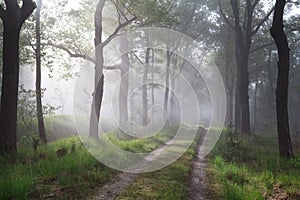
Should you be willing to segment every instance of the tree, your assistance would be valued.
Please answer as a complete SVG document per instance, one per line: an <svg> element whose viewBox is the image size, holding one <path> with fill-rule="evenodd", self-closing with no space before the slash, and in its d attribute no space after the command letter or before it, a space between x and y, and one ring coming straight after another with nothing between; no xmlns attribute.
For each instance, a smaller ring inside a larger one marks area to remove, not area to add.
<svg viewBox="0 0 300 200"><path fill-rule="evenodd" d="M249 99L248 89L249 85L249 75L248 64L251 48L253 37L259 30L264 23L268 19L271 14L273 10L272 8L262 19L258 19L254 18L254 15L257 11L260 0L256 0L253 2L250 0L242 1L234 0L230 0L230 5L234 23L231 22L228 16L224 12L220 2L220 0L218 0L219 5L221 14L223 18L227 25L233 29L235 33L235 55L237 67L236 94L235 121L236 128L241 128L242 133L250 133L250 122Z"/></svg>
<svg viewBox="0 0 300 200"><path fill-rule="evenodd" d="M92 138L97 139L98 137L98 125L100 116L100 112L103 95L104 80L103 69L104 62L103 53L103 46L101 45L102 41L102 15L104 7L106 0L100 0L98 3L95 14L94 22L95 24L95 78L95 85L91 110L90 126L89 131L89 136Z"/></svg>
<svg viewBox="0 0 300 200"><path fill-rule="evenodd" d="M285 4L286 6L286 0L276 0L274 15L272 25L270 29L271 36L273 37L278 50L278 55L279 59L278 64L278 72L276 94L276 102L277 118L278 140L280 156L283 158L293 158L293 152L291 142L289 126L288 109L288 86L289 78L290 52L288 44L287 37L284 31L283 19Z"/></svg>
<svg viewBox="0 0 300 200"><path fill-rule="evenodd" d="M36 91L29 89L25 89L23 85L22 84L19 88L18 109L18 120L21 125L22 123L22 125L18 130L19 136L29 135L37 133L36 132L36 124L33 122L35 121L37 117L36 98ZM54 112L58 109L55 107L51 106L48 104L43 106L42 111L43 111L43 115L49 115L54 114ZM41 96L44 96L43 95L46 90L47 89L42 89L41 92Z"/></svg>
<svg viewBox="0 0 300 200"><path fill-rule="evenodd" d="M103 97L104 81L104 76L103 72L104 66L104 47L108 44L118 35L121 30L135 20L137 18L134 16L128 19L126 18L124 22L119 23L119 24L115 29L112 34L110 34L104 41L102 37L103 31L103 11L105 4L106 0L99 0L94 16L95 36L95 78L94 80L95 86L93 94L93 98L91 110L90 126L89 133L90 138L98 139L98 126L100 115L102 101Z"/></svg>
<svg viewBox="0 0 300 200"><path fill-rule="evenodd" d="M19 37L21 28L26 19L29 17L36 7L36 4L31 0L23 0L23 5L20 7L17 0L5 0L5 4L6 10L0 5L0 16L3 22L4 27L3 36L3 76L1 103L0 130L0 152L8 152L17 148L17 136L16 132L17 112L18 91L19 75Z"/></svg>
<svg viewBox="0 0 300 200"><path fill-rule="evenodd" d="M36 46L35 50L36 64L36 103L37 113L38 127L38 131L40 139L45 143L47 143L45 127L44 126L43 107L42 100L41 81L41 45L40 26L40 16L42 4L42 0L37 0L36 19Z"/></svg>

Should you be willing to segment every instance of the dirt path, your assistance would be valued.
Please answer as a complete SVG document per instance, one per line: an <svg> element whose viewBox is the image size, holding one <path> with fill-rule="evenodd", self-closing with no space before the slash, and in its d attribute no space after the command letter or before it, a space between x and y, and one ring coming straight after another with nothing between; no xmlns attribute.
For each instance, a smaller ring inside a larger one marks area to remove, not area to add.
<svg viewBox="0 0 300 200"><path fill-rule="evenodd" d="M93 197L88 197L88 199L97 200L112 200L116 198L120 193L123 189L127 188L131 183L133 183L138 174L132 173L121 173L114 177L110 182L105 185L99 190L96 193ZM150 153L150 154L146 156L146 160L150 161L153 160L161 154L164 150L171 142L169 141L164 145ZM141 164L137 164L137 166L142 166L146 163L139 163Z"/></svg>
<svg viewBox="0 0 300 200"><path fill-rule="evenodd" d="M206 133L205 133L201 138L198 144L193 162L191 175L190 182L190 190L188 200L207 200L209 199L206 188L207 183L206 176L206 172L207 160L204 158L201 159L199 156L202 143Z"/></svg>
<svg viewBox="0 0 300 200"><path fill-rule="evenodd" d="M190 184L190 191L189 195L188 200L198 200L207 199L205 193L205 178L206 174L205 172L206 164L206 160L198 157L203 139L200 139L196 151L196 155L193 161L193 165L192 170ZM121 191L128 187L130 184L134 182L138 174L128 173L120 173L115 177L108 183L102 187L95 193L93 197L89 197L86 199L99 200L111 200L115 199L119 195ZM148 155L146 160L152 160L156 158L171 142L167 142L166 144L152 152Z"/></svg>
<svg viewBox="0 0 300 200"><path fill-rule="evenodd" d="M110 182L104 186L91 198L90 197L87 199L98 200L112 200L116 198L122 190L129 186L135 179L138 174L126 173L120 173Z"/></svg>

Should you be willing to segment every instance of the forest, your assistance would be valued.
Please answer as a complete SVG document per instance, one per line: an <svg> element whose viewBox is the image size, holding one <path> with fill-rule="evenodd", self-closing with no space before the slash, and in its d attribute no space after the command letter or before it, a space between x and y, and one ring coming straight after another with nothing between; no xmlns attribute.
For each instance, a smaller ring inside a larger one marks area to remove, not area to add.
<svg viewBox="0 0 300 200"><path fill-rule="evenodd" d="M138 199L181 200L300 200L300 0L43 0L0 0L0 46L0 96L0 199L76 199L133 200Z"/></svg>

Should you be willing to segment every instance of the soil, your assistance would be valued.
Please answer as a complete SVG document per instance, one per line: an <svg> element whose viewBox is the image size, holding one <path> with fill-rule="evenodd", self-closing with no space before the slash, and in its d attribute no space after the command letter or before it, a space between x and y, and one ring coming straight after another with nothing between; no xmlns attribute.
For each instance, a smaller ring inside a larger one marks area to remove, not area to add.
<svg viewBox="0 0 300 200"><path fill-rule="evenodd" d="M207 191L207 178L206 169L208 162L206 158L200 158L200 151L204 138L205 138L206 132L205 132L203 136L200 139L198 143L194 159L193 158L192 171L190 177L190 189L189 193L188 200L206 200L210 199L208 194Z"/></svg>

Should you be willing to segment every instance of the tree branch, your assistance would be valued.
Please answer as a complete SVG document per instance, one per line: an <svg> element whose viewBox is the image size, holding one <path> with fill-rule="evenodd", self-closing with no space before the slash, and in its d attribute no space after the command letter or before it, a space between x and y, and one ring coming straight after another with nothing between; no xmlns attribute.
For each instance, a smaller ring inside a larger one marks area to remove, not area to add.
<svg viewBox="0 0 300 200"><path fill-rule="evenodd" d="M51 43L46 43L48 44L41 44L44 45L51 46L62 50L69 54L70 57L75 58L81 58L89 61L95 64L95 59L87 55L82 54L78 53L74 53L66 47L65 46Z"/></svg>
<svg viewBox="0 0 300 200"><path fill-rule="evenodd" d="M143 66L145 66L145 65L142 60L138 57L134 51L132 51L132 53Z"/></svg>
<svg viewBox="0 0 300 200"><path fill-rule="evenodd" d="M26 37L26 39L28 43L33 50L34 52L35 57L36 55L36 47L33 45L28 37Z"/></svg>
<svg viewBox="0 0 300 200"><path fill-rule="evenodd" d="M220 0L218 0L218 4L220 9L221 16L222 16L225 22L230 28L234 29L234 27L230 22L226 16L222 8Z"/></svg>
<svg viewBox="0 0 300 200"><path fill-rule="evenodd" d="M44 45L51 46L62 50L66 52L70 57L75 58L81 58L89 61L95 64L95 59L87 55L86 55L79 53L74 53L66 47L65 46L51 43L46 43L48 44L41 44ZM121 70L121 65L115 65L111 66L104 66L104 69L109 70Z"/></svg>
<svg viewBox="0 0 300 200"><path fill-rule="evenodd" d="M117 36L120 30L128 25L137 19L137 17L134 17L130 19L123 23L118 25L118 26L115 30L105 41L100 44L102 48L106 46L113 38Z"/></svg>
<svg viewBox="0 0 300 200"><path fill-rule="evenodd" d="M23 22L30 16L33 11L37 6L36 3L31 0L23 0L23 4L21 10L22 22Z"/></svg>
<svg viewBox="0 0 300 200"><path fill-rule="evenodd" d="M252 10L254 10L257 5L258 4L260 0L255 0L255 1L252 6Z"/></svg>
<svg viewBox="0 0 300 200"><path fill-rule="evenodd" d="M252 49L251 49L249 53L252 54L250 53L254 53L254 52L259 50L273 45L274 43L274 41L271 42L260 46L259 46Z"/></svg>
<svg viewBox="0 0 300 200"><path fill-rule="evenodd" d="M274 5L272 8L264 18L258 23L254 29L251 34L252 35L256 34L260 28L265 22L266 21L268 20L270 16L273 12L275 8Z"/></svg>
<svg viewBox="0 0 300 200"><path fill-rule="evenodd" d="M104 66L104 69L109 70L121 70L122 66L120 65L114 65L112 66Z"/></svg>

